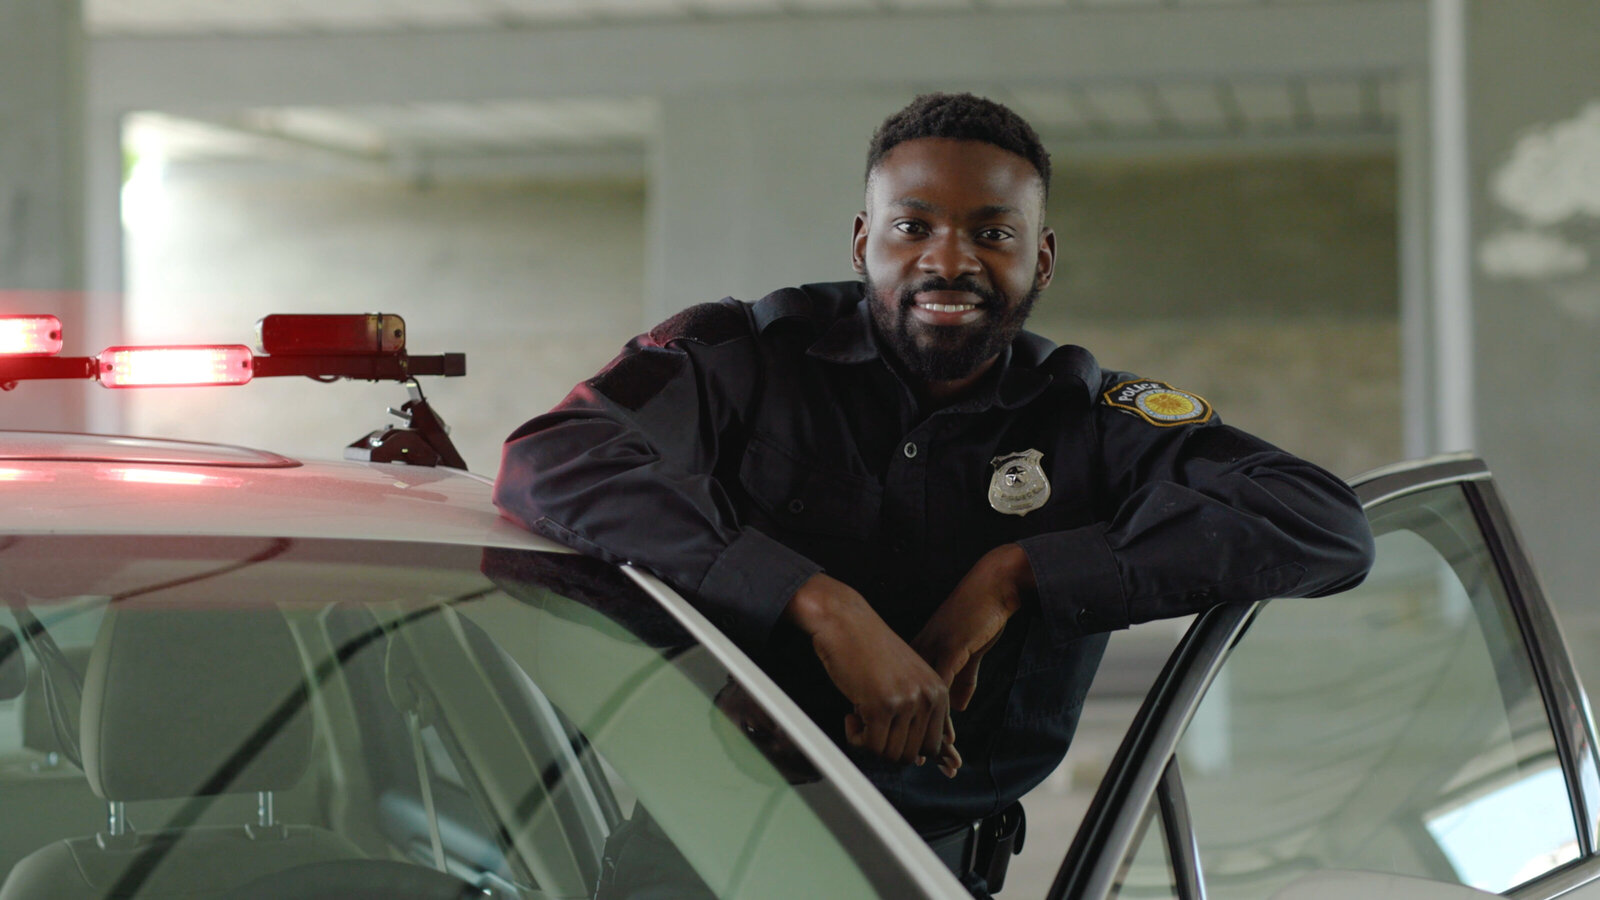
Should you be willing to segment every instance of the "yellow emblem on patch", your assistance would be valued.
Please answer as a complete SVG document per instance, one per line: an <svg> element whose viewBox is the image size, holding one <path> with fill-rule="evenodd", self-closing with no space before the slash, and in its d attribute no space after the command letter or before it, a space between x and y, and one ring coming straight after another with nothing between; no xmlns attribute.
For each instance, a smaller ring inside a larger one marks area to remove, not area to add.
<svg viewBox="0 0 1600 900"><path fill-rule="evenodd" d="M1177 389L1161 382L1140 380L1119 383L1102 395L1106 404L1137 416L1150 424L1162 427L1209 421L1214 411L1207 401L1195 394Z"/></svg>

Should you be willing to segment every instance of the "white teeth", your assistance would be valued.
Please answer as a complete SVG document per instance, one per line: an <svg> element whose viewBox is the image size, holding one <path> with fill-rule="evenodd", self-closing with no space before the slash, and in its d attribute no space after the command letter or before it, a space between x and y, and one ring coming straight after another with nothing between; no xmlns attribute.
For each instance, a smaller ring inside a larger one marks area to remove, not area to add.
<svg viewBox="0 0 1600 900"><path fill-rule="evenodd" d="M921 303L920 307L930 311L942 313L955 313L969 311L975 309L977 305L971 304L939 304Z"/></svg>

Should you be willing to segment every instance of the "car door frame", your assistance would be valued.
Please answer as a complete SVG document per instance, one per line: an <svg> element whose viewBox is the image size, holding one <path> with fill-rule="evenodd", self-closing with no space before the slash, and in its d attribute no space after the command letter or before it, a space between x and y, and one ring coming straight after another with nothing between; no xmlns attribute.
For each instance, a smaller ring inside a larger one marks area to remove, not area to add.
<svg viewBox="0 0 1600 900"><path fill-rule="evenodd" d="M1180 740L1202 698L1233 649L1266 602L1221 604L1198 617L1165 664L1117 751L1047 895L1048 899L1099 900L1108 894L1152 804L1159 804L1180 899L1205 900L1198 843L1189 825L1176 767L1171 766ZM1453 454L1377 469L1350 482L1367 511L1396 498L1452 484L1461 486L1501 579L1541 691L1573 807L1580 852L1577 859L1506 894L1518 900L1547 900L1600 879L1600 763L1597 759L1594 724L1587 699L1519 535L1484 462L1467 454Z"/></svg>

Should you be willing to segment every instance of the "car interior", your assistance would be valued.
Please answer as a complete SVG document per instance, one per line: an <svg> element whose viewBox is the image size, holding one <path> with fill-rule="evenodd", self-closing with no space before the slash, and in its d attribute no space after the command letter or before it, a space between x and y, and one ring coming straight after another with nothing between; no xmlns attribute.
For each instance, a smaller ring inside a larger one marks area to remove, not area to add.
<svg viewBox="0 0 1600 900"><path fill-rule="evenodd" d="M892 895L895 875L802 755L780 753L726 702L739 687L727 670L613 568L578 556L415 544L215 538L50 537L8 538L0 548L0 675L0 898L400 897L617 898Z"/></svg>

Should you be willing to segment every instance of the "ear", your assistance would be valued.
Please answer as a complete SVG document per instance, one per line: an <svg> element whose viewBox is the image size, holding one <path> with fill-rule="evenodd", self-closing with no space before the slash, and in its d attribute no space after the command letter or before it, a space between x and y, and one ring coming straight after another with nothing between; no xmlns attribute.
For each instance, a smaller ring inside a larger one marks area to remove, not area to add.
<svg viewBox="0 0 1600 900"><path fill-rule="evenodd" d="M1048 286L1053 279L1056 257L1056 236L1051 228L1044 226L1041 230L1036 271L1036 284L1041 289Z"/></svg>
<svg viewBox="0 0 1600 900"><path fill-rule="evenodd" d="M851 260L853 270L860 275L866 275L865 255L869 224L867 211L863 210L857 213L854 219L851 243Z"/></svg>

